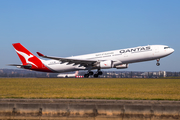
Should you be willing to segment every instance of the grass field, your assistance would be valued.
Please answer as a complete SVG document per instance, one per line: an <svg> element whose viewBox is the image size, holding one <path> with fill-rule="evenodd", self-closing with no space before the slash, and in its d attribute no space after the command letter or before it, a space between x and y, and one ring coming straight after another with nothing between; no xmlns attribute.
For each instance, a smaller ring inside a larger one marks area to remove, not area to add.
<svg viewBox="0 0 180 120"><path fill-rule="evenodd" d="M0 98L33 98L31 99L40 98L66 98L99 99L134 99L155 100L180 100L180 79L127 79L109 78L87 79L79 78L81 79L75 78L0 78Z"/></svg>

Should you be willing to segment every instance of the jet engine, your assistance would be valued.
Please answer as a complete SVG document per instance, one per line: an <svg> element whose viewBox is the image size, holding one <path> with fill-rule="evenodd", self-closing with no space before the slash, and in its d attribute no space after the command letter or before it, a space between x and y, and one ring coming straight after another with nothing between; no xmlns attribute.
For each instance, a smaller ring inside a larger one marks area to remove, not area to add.
<svg viewBox="0 0 180 120"><path fill-rule="evenodd" d="M99 63L99 67L102 69L105 69L112 68L112 61L110 60L106 60L108 61L103 61Z"/></svg>
<svg viewBox="0 0 180 120"><path fill-rule="evenodd" d="M122 65L117 65L116 68L119 69L123 69L128 68L128 64L120 64Z"/></svg>

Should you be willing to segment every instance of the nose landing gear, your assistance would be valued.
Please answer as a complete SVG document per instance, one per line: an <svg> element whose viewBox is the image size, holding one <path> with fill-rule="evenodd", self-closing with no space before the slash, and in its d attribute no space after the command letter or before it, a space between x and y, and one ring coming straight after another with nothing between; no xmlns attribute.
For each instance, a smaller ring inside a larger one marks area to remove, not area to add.
<svg viewBox="0 0 180 120"><path fill-rule="evenodd" d="M157 61L156 65L159 66L160 66L160 62L159 64L160 59L157 59Z"/></svg>

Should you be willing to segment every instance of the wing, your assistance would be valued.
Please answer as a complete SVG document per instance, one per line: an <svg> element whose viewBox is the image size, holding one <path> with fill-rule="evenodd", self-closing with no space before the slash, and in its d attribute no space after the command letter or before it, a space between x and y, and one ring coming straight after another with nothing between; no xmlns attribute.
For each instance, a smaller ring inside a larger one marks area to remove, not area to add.
<svg viewBox="0 0 180 120"><path fill-rule="evenodd" d="M98 62L95 60L80 59L67 58L55 57L50 56L46 56L38 52L37 53L40 57L52 59L61 61L61 63L63 63L67 62L67 64L71 64L78 65L86 67L88 66L92 66L96 63Z"/></svg>

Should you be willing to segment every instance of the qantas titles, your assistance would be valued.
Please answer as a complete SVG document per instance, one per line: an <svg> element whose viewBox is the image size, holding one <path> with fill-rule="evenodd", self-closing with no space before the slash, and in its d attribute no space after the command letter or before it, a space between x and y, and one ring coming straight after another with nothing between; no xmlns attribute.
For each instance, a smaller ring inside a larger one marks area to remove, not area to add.
<svg viewBox="0 0 180 120"><path fill-rule="evenodd" d="M149 46L143 46L145 47L141 47L126 49L120 50L119 53L128 53L129 52L134 53L147 51L151 51L151 47ZM112 55L115 53L113 52L108 52L106 53L96 54L96 56L103 56L106 55L104 56L108 55Z"/></svg>
<svg viewBox="0 0 180 120"><path fill-rule="evenodd" d="M146 47L141 47L128 49L118 51L121 53L125 53L130 52L132 53L137 52L150 51L151 51L151 47L149 46L144 46Z"/></svg>

